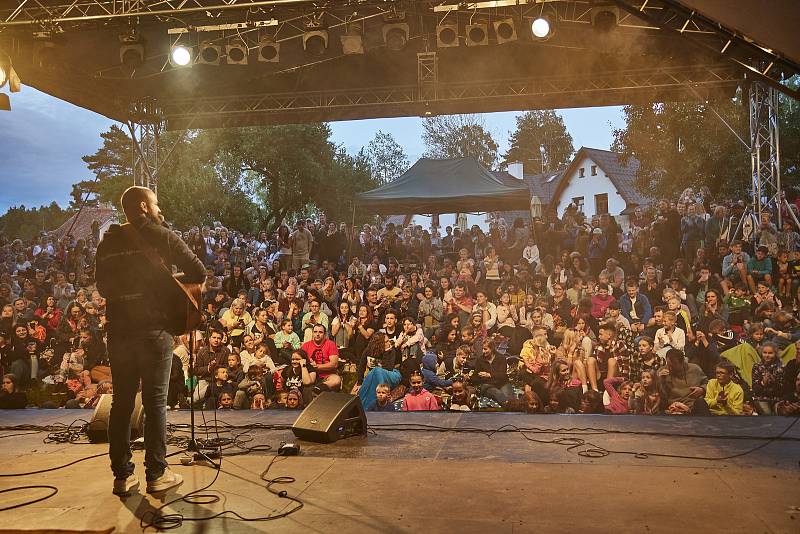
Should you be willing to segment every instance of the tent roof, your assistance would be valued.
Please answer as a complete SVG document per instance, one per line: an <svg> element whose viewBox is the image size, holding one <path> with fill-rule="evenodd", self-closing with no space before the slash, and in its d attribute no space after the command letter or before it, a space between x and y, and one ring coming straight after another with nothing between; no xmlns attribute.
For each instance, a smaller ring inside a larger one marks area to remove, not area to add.
<svg viewBox="0 0 800 534"><path fill-rule="evenodd" d="M528 188L523 184L513 186L502 183L475 160L470 158L436 159L422 158L397 179L376 189L356 195L356 206L385 214L413 214L499 211L530 208L530 194Z"/></svg>

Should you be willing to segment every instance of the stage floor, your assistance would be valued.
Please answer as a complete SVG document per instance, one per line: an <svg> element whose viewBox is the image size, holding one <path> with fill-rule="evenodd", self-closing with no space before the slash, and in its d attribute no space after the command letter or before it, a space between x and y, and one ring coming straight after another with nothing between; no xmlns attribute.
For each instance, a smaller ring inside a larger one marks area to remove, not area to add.
<svg viewBox="0 0 800 534"><path fill-rule="evenodd" d="M794 439L769 442L753 438L778 436L796 420L788 418L683 418L619 416L534 416L504 413L369 414L373 434L325 445L302 442L300 457L280 458L272 465L269 476L294 476L296 483L274 487L302 500L305 507L288 517L268 522L243 522L230 519L183 523L180 532L583 532L799 532L800 524L800 422L783 435ZM33 484L50 484L60 489L57 495L40 503L0 513L0 529L49 529L102 530L114 527L116 532L140 532L140 518L166 500L144 495L144 488L124 499L112 495L108 458L104 456L44 474L0 479L0 489ZM202 506L177 503L168 509L192 517L206 516L227 509L249 517L277 514L295 505L266 491L259 477L274 453L254 453L223 458L222 471L213 487L221 502ZM5 437L19 432L1 431L0 436L0 474L31 471L60 465L107 450L107 445L42 444L44 433ZM89 411L29 410L0 413L0 425L71 423L76 417L91 417ZM233 425L264 424L291 425L298 412L218 412L218 422ZM183 466L175 455L169 461L186 480L182 486L166 495L167 501L208 484L217 472L203 465ZM250 446L295 441L289 430L253 430ZM0 508L47 494L43 489L0 495ZM381 425L433 425L450 431L389 430ZM518 433L475 433L468 429L496 430L506 424L531 430L524 436ZM613 452L601 457L585 457L576 453L591 447ZM169 412L169 423L187 423L189 412ZM729 457L768 443L756 452L725 460L709 460L696 457ZM579 438L592 444L569 448L575 441L552 443L555 438ZM621 451L691 456L684 458L631 455ZM134 453L137 470L143 485L143 452Z"/></svg>

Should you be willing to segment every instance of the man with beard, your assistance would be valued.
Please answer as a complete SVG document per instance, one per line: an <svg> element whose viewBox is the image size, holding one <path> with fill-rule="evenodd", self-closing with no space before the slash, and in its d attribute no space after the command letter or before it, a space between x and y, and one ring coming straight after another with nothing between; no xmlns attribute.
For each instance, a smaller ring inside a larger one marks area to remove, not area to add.
<svg viewBox="0 0 800 534"><path fill-rule="evenodd" d="M114 475L113 494L126 494L138 486L130 449L130 417L134 407L134 401L141 381L142 402L147 420L145 431L145 456L147 493L163 492L182 483L182 477L170 471L166 461L166 410L167 392L172 362L174 317L170 317L164 291L167 273L151 261L140 245L146 245L168 266L175 266L184 273L184 282L199 283L205 278L205 269L202 263L181 239L165 226L155 193L147 188L134 186L127 189L121 197L121 204L130 228L113 224L99 244L96 255L96 276L98 289L107 300L107 324L109 356L114 379L114 392L109 424L109 454Z"/></svg>

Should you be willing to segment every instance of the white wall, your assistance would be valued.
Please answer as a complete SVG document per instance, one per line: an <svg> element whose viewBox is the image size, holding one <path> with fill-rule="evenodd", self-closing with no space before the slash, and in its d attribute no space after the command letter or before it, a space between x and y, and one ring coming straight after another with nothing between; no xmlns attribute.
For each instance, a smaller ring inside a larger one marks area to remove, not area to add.
<svg viewBox="0 0 800 534"><path fill-rule="evenodd" d="M557 208L557 213L561 216L574 197L584 197L583 213L589 218L595 215L595 194L608 193L608 214L617 215L627 207L624 200L618 193L612 182L608 178L598 165L596 177L591 175L591 166L597 164L588 157L583 157L579 164L575 168L573 174L568 177L568 184L561 194ZM580 168L584 168L584 178L580 177Z"/></svg>

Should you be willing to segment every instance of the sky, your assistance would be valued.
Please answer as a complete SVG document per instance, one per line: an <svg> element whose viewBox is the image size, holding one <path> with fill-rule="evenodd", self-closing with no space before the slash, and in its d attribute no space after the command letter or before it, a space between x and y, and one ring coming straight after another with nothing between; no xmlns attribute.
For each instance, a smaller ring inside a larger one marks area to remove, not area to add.
<svg viewBox="0 0 800 534"><path fill-rule="evenodd" d="M56 202L65 207L69 203L71 187L74 182L94 178L82 160L82 156L94 153L101 145L100 133L108 129L114 122L98 114L59 100L25 85L21 92L11 95L12 112L0 110L0 215L10 207L22 205L29 207ZM415 117L361 120L331 123L333 141L345 147L348 152L355 153L369 142L377 131L389 132L405 150L411 163L417 160L425 150L422 141L422 119ZM577 150L582 146L605 149L611 146L613 130L625 126L621 108L616 107L557 110L564 120ZM515 129L516 112L483 114L485 124L499 145L501 154L507 150L509 133Z"/></svg>

